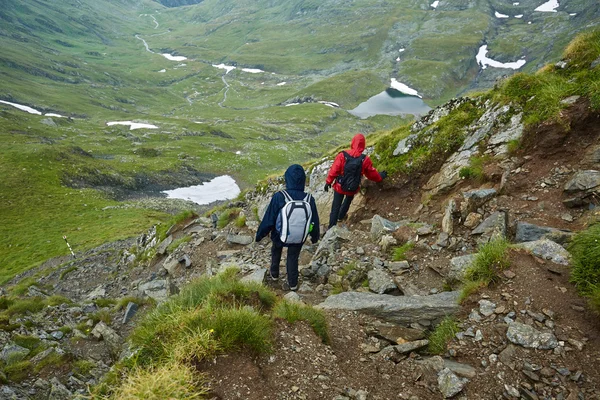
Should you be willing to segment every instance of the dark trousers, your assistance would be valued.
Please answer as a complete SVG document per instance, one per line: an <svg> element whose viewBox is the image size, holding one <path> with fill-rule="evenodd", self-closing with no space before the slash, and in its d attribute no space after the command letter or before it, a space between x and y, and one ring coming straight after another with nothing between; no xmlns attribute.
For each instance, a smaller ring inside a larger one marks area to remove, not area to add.
<svg viewBox="0 0 600 400"><path fill-rule="evenodd" d="M290 287L298 286L298 265L300 253L302 248L302 244L297 245L292 245L288 246L286 265L288 283ZM283 246L273 242L271 250L271 259L270 272L273 277L279 277L279 266L282 255Z"/></svg>
<svg viewBox="0 0 600 400"><path fill-rule="evenodd" d="M343 220L346 216L349 209L354 196L344 195L334 191L334 195L332 205L329 222L329 228L336 226L337 222Z"/></svg>

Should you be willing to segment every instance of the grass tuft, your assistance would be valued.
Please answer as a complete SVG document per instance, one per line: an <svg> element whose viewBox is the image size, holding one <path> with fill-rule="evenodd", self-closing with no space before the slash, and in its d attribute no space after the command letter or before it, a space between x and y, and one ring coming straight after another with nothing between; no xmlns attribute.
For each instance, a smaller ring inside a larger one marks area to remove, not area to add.
<svg viewBox="0 0 600 400"><path fill-rule="evenodd" d="M509 243L505 239L502 238L491 241L481 246L476 257L466 272L464 285L459 298L459 302L462 302L480 289L487 286L491 283L496 282L499 278L499 273L510 266L508 256Z"/></svg>
<svg viewBox="0 0 600 400"><path fill-rule="evenodd" d="M595 223L576 235L569 246L569 250L572 256L572 261L573 265L570 278L571 282L575 284L579 293L584 296L590 298L590 305L594 308L595 312L600 313L600 223Z"/></svg>
<svg viewBox="0 0 600 400"><path fill-rule="evenodd" d="M430 354L440 355L444 353L447 349L447 344L460 330L456 321L453 317L447 316L449 317L444 318L440 323L430 335L428 339L429 341L428 350Z"/></svg>
<svg viewBox="0 0 600 400"><path fill-rule="evenodd" d="M397 247L393 250L393 255L392 257L393 261L401 261L406 260L406 253L410 251L410 250L414 248L414 243L412 242L407 242L401 246Z"/></svg>
<svg viewBox="0 0 600 400"><path fill-rule="evenodd" d="M299 320L307 321L312 327L315 332L321 339L326 344L330 343L329 331L327 321L323 312L312 307L302 304L284 301L280 301L276 306L273 312L274 317L284 319L291 323L293 323Z"/></svg>

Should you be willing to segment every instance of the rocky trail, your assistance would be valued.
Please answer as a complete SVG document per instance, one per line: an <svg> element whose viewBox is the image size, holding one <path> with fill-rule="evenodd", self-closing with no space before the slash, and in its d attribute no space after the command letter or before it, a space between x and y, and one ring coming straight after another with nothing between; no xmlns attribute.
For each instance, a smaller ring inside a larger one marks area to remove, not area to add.
<svg viewBox="0 0 600 400"><path fill-rule="evenodd" d="M596 207L600 180L600 119L582 99L573 99L562 125L545 124L524 136L520 149L509 152L508 143L524 135L520 116L506 108L489 107L472 128L462 148L430 173L411 178L396 175L382 185L366 184L364 192L355 199L348 221L328 231L317 245L304 245L300 261L301 284L297 293L280 289L286 266L282 265L279 283L266 279L270 256L270 241L252 242L258 222L252 209L260 215L281 183L273 180L267 189L248 193L245 200L230 206L242 208L247 218L246 227L217 229L210 218L197 217L171 227L160 243L155 229L133 239L108 244L72 258L55 259L14 279L22 298L45 305L0 321L0 360L20 359L22 369L2 372L0 399L65 399L87 394L118 359L130 353L125 339L138 320L156 302L162 302L197 277L214 275L230 266L238 267L243 280L262 282L287 299L314 305L326 311L332 343L324 344L308 324L277 321L273 352L261 356L245 352L221 355L197 366L210 380L212 399L487 399L600 399L600 321L569 281L569 254L563 245L598 214ZM513 243L509 251L508 265L497 281L458 303L460 287L480 245L502 237ZM430 332L448 315L454 315L458 325L446 348L434 356L429 349ZM331 161L313 167L309 189L317 200L322 221L326 219L331 199L320 188ZM459 172L475 154L487 154L491 160L485 167L486 182L459 178ZM417 123L413 139L448 110L440 107ZM395 249L409 242L404 260L394 260ZM397 145L400 153L410 148L410 137ZM14 293L16 287L8 285L0 294Z"/></svg>

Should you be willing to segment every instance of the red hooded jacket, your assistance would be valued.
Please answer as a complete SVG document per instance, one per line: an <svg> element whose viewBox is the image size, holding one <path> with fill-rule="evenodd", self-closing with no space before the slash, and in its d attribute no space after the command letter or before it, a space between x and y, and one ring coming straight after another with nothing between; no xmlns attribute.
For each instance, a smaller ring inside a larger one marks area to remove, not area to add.
<svg viewBox="0 0 600 400"><path fill-rule="evenodd" d="M336 192L345 195L355 195L360 189L360 188L353 192L346 192L342 190L341 186L336 179L339 176L343 175L345 162L345 157L341 151L336 157L326 179L326 183L332 186ZM364 135L359 133L354 136L351 142L351 148L345 151L352 157L358 157L364 152L366 141ZM371 159L366 155L362 165L362 175L375 182L381 182L382 178L377 170L373 166Z"/></svg>

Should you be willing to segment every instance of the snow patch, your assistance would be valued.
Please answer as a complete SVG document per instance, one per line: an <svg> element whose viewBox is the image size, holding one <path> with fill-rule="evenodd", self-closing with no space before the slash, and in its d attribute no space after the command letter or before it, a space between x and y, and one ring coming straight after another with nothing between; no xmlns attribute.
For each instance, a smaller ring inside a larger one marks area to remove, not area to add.
<svg viewBox="0 0 600 400"><path fill-rule="evenodd" d="M337 108L339 108L339 104L333 102L323 101L318 101L318 103L326 105L330 107Z"/></svg>
<svg viewBox="0 0 600 400"><path fill-rule="evenodd" d="M431 7L435 9L437 8L439 4L439 0L434 1L431 5Z"/></svg>
<svg viewBox="0 0 600 400"><path fill-rule="evenodd" d="M161 73L165 73L166 71L166 69L163 69L157 72Z"/></svg>
<svg viewBox="0 0 600 400"><path fill-rule="evenodd" d="M152 129L158 129L158 127L154 125L150 124L142 123L138 123L130 121L118 121L116 122L107 122L108 127L109 126L118 125L130 126L130 130L141 129L141 128Z"/></svg>
<svg viewBox="0 0 600 400"><path fill-rule="evenodd" d="M395 89L405 94L415 96L421 98L417 91L402 83L397 81L394 77L391 80L391 88Z"/></svg>
<svg viewBox="0 0 600 400"><path fill-rule="evenodd" d="M522 67L527 61L522 59L515 62L506 63L502 63L491 59L486 57L486 55L488 52L487 45L482 45L480 48L478 53L476 57L477 62L481 67L482 69L486 69L487 66L498 68L507 68L516 70Z"/></svg>
<svg viewBox="0 0 600 400"><path fill-rule="evenodd" d="M403 48L399 49L399 52L404 52L405 50L406 49Z"/></svg>
<svg viewBox="0 0 600 400"><path fill-rule="evenodd" d="M514 17L519 19L523 17L523 14L518 14L520 15L514 15L516 16Z"/></svg>
<svg viewBox="0 0 600 400"><path fill-rule="evenodd" d="M42 115L43 114L39 111L27 106L22 105L15 103L4 101L0 100L0 103L6 104L27 112L31 114L40 115Z"/></svg>
<svg viewBox="0 0 600 400"><path fill-rule="evenodd" d="M51 117L62 118L67 118L64 116L59 114L53 113L46 113L45 116Z"/></svg>
<svg viewBox="0 0 600 400"><path fill-rule="evenodd" d="M214 65L214 63L212 66L219 69L223 69L226 70L226 74L227 74L231 71L237 68L234 66L229 66L222 63L218 65Z"/></svg>
<svg viewBox="0 0 600 400"><path fill-rule="evenodd" d="M244 68L240 69L245 72L251 73L253 74L266 72L260 69Z"/></svg>
<svg viewBox="0 0 600 400"><path fill-rule="evenodd" d="M281 86L286 85L287 82L283 81L285 82L281 82L277 84L277 86Z"/></svg>
<svg viewBox="0 0 600 400"><path fill-rule="evenodd" d="M509 18L509 16L504 14L498 13L500 12L495 11L495 17L498 18Z"/></svg>
<svg viewBox="0 0 600 400"><path fill-rule="evenodd" d="M238 185L232 177L227 175L223 175L215 178L210 181L199 185L175 189L173 190L163 191L163 193L167 194L167 198L172 198L188 200L201 205L209 204L213 202L232 199L238 196L241 191Z"/></svg>
<svg viewBox="0 0 600 400"><path fill-rule="evenodd" d="M558 8L559 4L558 0L550 0L545 3L544 3L535 9L534 11L545 12L557 12L556 8Z"/></svg>
<svg viewBox="0 0 600 400"><path fill-rule="evenodd" d="M181 56L174 56L170 54L166 53L163 53L162 56L169 60L174 61L183 61L187 59L187 57Z"/></svg>

